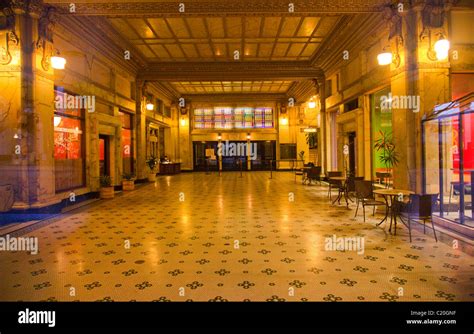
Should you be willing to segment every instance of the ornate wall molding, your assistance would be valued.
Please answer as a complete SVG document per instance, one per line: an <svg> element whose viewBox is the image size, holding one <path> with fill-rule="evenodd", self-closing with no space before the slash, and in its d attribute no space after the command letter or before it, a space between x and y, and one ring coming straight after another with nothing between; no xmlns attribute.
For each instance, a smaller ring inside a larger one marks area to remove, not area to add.
<svg viewBox="0 0 474 334"><path fill-rule="evenodd" d="M54 45L53 36L55 27L58 20L58 18L55 7L46 7L38 21L38 38L36 43L36 47L38 50L42 50L42 58L41 63L44 70L48 71L50 67L50 60L52 55L54 51Z"/></svg>
<svg viewBox="0 0 474 334"><path fill-rule="evenodd" d="M173 15L179 16L183 14L178 11L178 2L160 1L155 1L127 2L119 0L105 3L98 3L88 0L76 0L76 15L114 16L143 17L169 17ZM185 11L186 15L191 15L195 14L213 16L211 15L244 14L259 15L264 14L293 15L289 10L289 2L286 0L267 0L263 1L245 0L230 0L208 1L201 1L185 2ZM303 2L294 2L295 12L317 14L346 13L369 13L378 12L385 2L384 0L307 0ZM69 3L56 0L47 1L45 2L59 7L65 12L69 12Z"/></svg>
<svg viewBox="0 0 474 334"><path fill-rule="evenodd" d="M2 15L0 17L0 32L5 33L5 44L0 45L0 65L8 65L12 60L12 56L10 50L10 45L19 45L19 39L16 33L16 24L15 15L13 11L10 7L4 7L2 11Z"/></svg>

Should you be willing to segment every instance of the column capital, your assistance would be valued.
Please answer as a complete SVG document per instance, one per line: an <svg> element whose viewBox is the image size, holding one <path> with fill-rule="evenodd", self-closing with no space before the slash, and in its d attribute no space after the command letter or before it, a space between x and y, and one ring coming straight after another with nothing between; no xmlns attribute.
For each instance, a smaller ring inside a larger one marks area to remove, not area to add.
<svg viewBox="0 0 474 334"><path fill-rule="evenodd" d="M46 6L44 4L43 0L10 0L1 6L2 9L9 7L15 14L27 14L35 18L39 18L43 12Z"/></svg>

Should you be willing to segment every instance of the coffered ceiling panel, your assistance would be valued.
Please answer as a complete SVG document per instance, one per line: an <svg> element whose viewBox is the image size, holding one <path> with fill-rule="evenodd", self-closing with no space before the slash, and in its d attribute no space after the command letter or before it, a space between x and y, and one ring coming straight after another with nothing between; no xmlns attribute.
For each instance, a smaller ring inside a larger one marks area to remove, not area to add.
<svg viewBox="0 0 474 334"><path fill-rule="evenodd" d="M171 82L169 83L175 90L181 94L203 94L210 93L214 94L225 93L284 93L288 90L292 83L292 81L197 81L195 82Z"/></svg>
<svg viewBox="0 0 474 334"><path fill-rule="evenodd" d="M112 17L106 18L116 30L120 34L134 46L149 62L186 61L234 61L237 53L239 61L302 61L309 60L317 51L322 42L335 27L340 16L335 15L317 16L295 15L289 16L220 16L184 17L138 18L126 17L120 18Z"/></svg>

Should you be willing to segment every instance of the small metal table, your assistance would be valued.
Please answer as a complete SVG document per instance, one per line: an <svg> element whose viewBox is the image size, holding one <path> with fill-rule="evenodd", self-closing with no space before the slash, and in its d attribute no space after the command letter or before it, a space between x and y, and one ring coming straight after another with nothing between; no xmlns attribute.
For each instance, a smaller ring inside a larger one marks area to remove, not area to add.
<svg viewBox="0 0 474 334"><path fill-rule="evenodd" d="M340 186L338 195L336 198L332 203L333 204L337 201L339 205L342 197L343 195L346 202L347 208L349 205L349 201L348 203L349 198L346 184L347 178L342 176L338 176L336 177L330 177L329 179L333 181L337 181L340 183L339 188ZM344 188L342 192L341 189L341 188Z"/></svg>
<svg viewBox="0 0 474 334"><path fill-rule="evenodd" d="M414 193L413 191L400 189L378 189L373 191L373 193L379 195L383 196L386 203L386 214L382 221L377 224L378 226L388 219L390 213L390 223L389 232L391 232L392 222L393 220L394 224L394 235L396 235L397 214L392 208L393 203L396 197L404 197Z"/></svg>

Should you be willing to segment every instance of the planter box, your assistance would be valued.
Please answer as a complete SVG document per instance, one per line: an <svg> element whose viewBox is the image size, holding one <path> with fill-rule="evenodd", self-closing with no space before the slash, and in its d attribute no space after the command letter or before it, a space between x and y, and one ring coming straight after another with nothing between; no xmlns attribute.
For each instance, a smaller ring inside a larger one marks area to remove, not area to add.
<svg viewBox="0 0 474 334"><path fill-rule="evenodd" d="M100 198L105 199L110 199L114 198L114 187L102 187L104 188L100 188Z"/></svg>
<svg viewBox="0 0 474 334"><path fill-rule="evenodd" d="M151 173L149 174L148 175L148 181L151 182L155 182L156 180L156 173Z"/></svg>
<svg viewBox="0 0 474 334"><path fill-rule="evenodd" d="M134 181L132 180L123 180L122 183L122 190L125 191L131 191L135 189L134 185Z"/></svg>
<svg viewBox="0 0 474 334"><path fill-rule="evenodd" d="M14 193L13 186L11 185L0 185L0 212L5 212L10 211L14 202Z"/></svg>

